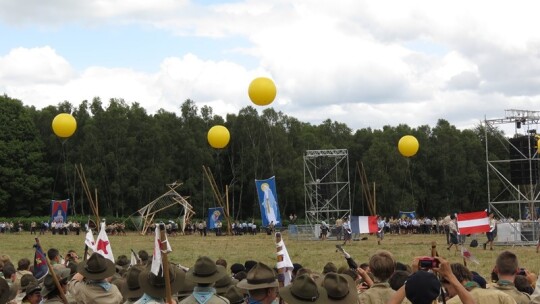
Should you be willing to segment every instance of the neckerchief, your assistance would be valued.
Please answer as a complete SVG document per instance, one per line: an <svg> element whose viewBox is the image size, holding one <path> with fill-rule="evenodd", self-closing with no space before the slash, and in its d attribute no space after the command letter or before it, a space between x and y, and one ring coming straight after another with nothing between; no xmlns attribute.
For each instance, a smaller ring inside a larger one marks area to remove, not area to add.
<svg viewBox="0 0 540 304"><path fill-rule="evenodd" d="M508 280L501 279L497 281L497 285L502 286L513 286L514 284L513 282Z"/></svg>
<svg viewBox="0 0 540 304"><path fill-rule="evenodd" d="M151 296L144 293L143 295L136 303L140 304L144 304L152 302L165 303L162 299L154 298Z"/></svg>
<svg viewBox="0 0 540 304"><path fill-rule="evenodd" d="M92 285L96 285L102 288L106 291L108 291L112 288L112 284L109 283L105 281L101 280L98 281L88 280L87 283Z"/></svg>
<svg viewBox="0 0 540 304"><path fill-rule="evenodd" d="M195 286L193 293L193 295L199 304L204 304L216 293L216 289L212 287L205 287Z"/></svg>
<svg viewBox="0 0 540 304"><path fill-rule="evenodd" d="M469 281L464 284L464 286L465 288L470 291L471 290L479 286L478 283L477 283L473 281Z"/></svg>

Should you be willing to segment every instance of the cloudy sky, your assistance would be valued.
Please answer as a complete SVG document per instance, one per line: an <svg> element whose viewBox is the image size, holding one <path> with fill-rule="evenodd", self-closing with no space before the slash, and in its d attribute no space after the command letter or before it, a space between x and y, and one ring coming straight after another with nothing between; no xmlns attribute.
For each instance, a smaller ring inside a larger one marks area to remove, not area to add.
<svg viewBox="0 0 540 304"><path fill-rule="evenodd" d="M328 118L346 123L354 129L405 123L414 127L427 124L433 127L440 117L461 129L475 126L485 118L504 118L506 109L540 110L540 1L456 1L271 0L151 0L24 0L0 0L0 92L40 108L67 100L75 105L99 95L105 102L111 98L124 98L128 103L139 102L150 114L161 108L178 113L180 104L189 97L199 105L211 105L216 114L234 113L250 104L246 89L253 78L263 76L273 78L279 94L272 105L275 109L304 121L318 124Z"/></svg>

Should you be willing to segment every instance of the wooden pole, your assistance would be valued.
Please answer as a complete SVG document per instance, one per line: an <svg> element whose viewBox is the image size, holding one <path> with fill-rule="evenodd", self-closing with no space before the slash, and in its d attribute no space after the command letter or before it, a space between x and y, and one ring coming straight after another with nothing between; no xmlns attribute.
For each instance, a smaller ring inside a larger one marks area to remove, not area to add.
<svg viewBox="0 0 540 304"><path fill-rule="evenodd" d="M277 270L278 274L278 278L282 278L278 280L278 283L280 288L284 287L284 281L285 269L283 268L278 268ZM276 232L275 234L276 252L277 253L279 253L282 249L282 247L277 245L282 241L282 236L280 232ZM277 262L278 264L284 260L284 259L283 255L277 254ZM283 299L280 298L279 303L282 304L284 303Z"/></svg>
<svg viewBox="0 0 540 304"><path fill-rule="evenodd" d="M230 217L227 215L231 214L229 212L229 196L228 191L229 193L229 188L227 184L226 186L226 210L227 218L226 216L227 224L227 235L232 235L231 228L231 224Z"/></svg>
<svg viewBox="0 0 540 304"><path fill-rule="evenodd" d="M99 210L98 199L97 188L95 188L95 203L94 201L95 207L95 211L96 209L95 215L97 220L97 224L99 225L98 231L99 231L101 227L100 223L101 223L99 215Z"/></svg>
<svg viewBox="0 0 540 304"><path fill-rule="evenodd" d="M431 256L433 257L437 257L438 255L438 253L436 247L436 243L437 242L433 241L431 247Z"/></svg>
<svg viewBox="0 0 540 304"><path fill-rule="evenodd" d="M68 304L68 303L61 285L51 264L48 257L45 259L49 272L50 273L52 277L56 287L58 289L59 293L61 299L64 304ZM37 247L43 252L45 252L46 251L42 248L38 238L36 237L35 239Z"/></svg>
<svg viewBox="0 0 540 304"><path fill-rule="evenodd" d="M171 286L169 269L169 265L167 253L167 242L165 226L162 222L160 225L160 246L163 269L162 273L164 277L165 283L166 299L166 303L173 304L171 290Z"/></svg>
<svg viewBox="0 0 540 304"><path fill-rule="evenodd" d="M373 215L377 215L376 208L376 184L377 183L373 182L373 193L372 197L373 203L373 213L374 211Z"/></svg>

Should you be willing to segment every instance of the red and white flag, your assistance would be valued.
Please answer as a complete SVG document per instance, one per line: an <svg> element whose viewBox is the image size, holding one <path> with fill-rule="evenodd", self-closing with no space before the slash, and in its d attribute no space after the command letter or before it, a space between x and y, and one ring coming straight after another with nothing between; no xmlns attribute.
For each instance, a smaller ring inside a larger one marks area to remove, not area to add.
<svg viewBox="0 0 540 304"><path fill-rule="evenodd" d="M155 233L155 237L154 248L151 267L151 271L154 275L158 276L159 275L159 271L162 266L162 260L161 256L163 252L167 253L172 251L170 244L167 237L165 236L166 240L162 243L160 240L160 225L156 225Z"/></svg>
<svg viewBox="0 0 540 304"><path fill-rule="evenodd" d="M458 231L460 235L464 235L477 233L490 232L490 224L488 215L486 211L477 211L479 212L474 212L457 214L457 221Z"/></svg>
<svg viewBox="0 0 540 304"><path fill-rule="evenodd" d="M377 216L352 216L351 219L351 225L352 233L374 233L378 232L378 229Z"/></svg>
<svg viewBox="0 0 540 304"><path fill-rule="evenodd" d="M90 249L93 251L95 251L95 243L92 231L93 230L89 229L88 230L85 237L85 245Z"/></svg>
<svg viewBox="0 0 540 304"><path fill-rule="evenodd" d="M467 259L468 260L477 264L480 264L477 258L467 249L463 246L461 248L461 253L462 257Z"/></svg>
<svg viewBox="0 0 540 304"><path fill-rule="evenodd" d="M101 225L101 229L98 236L97 240L95 244L95 248L94 252L96 252L100 254L104 257L110 260L114 263L115 262L110 243L107 235L105 230L106 226L104 222L102 222Z"/></svg>

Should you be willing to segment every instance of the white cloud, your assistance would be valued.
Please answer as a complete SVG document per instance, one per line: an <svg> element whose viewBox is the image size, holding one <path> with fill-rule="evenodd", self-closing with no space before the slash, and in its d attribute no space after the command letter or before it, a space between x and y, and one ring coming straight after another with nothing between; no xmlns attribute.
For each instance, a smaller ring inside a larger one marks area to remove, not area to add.
<svg viewBox="0 0 540 304"><path fill-rule="evenodd" d="M68 62L63 58L56 54L55 50L49 47L45 47L28 49L19 47L11 50L6 56L0 57L0 81L8 85L27 85L37 83L51 83L60 84L65 83L71 79L75 74L75 72Z"/></svg>
<svg viewBox="0 0 540 304"><path fill-rule="evenodd" d="M46 105L69 99L73 103L99 96L104 100L114 97L137 102L152 112L160 108L175 112L184 100L189 98L201 105L211 105L216 114L224 115L251 104L246 93L249 82L255 77L265 75L274 79L278 88L278 95L273 107L301 120L319 123L327 118L345 122L352 128L375 127L405 123L414 126L427 124L432 125L441 117L460 127L471 127L484 118L501 116L506 108L535 109L540 103L540 31L540 19L535 16L540 7L536 1L521 1L520 5L499 1L456 1L443 3L429 0L393 1L388 0L372 1L343 0L339 2L304 0L251 0L203 6L194 1L159 0L155 1L81 1L57 0L46 2L34 0L29 2L5 1L0 3L0 20L7 24L43 27L69 26L73 23L105 29L112 25L150 25L155 30L172 32L180 36L215 37L231 37L250 42L249 46L228 47L219 51L252 56L259 64L254 68L247 68L238 62L214 60L195 48L163 59L156 73L144 73L136 70L89 65L77 72L67 60L69 54L57 54L54 45L29 49L16 46L0 59L0 81L7 94L32 104Z"/></svg>

